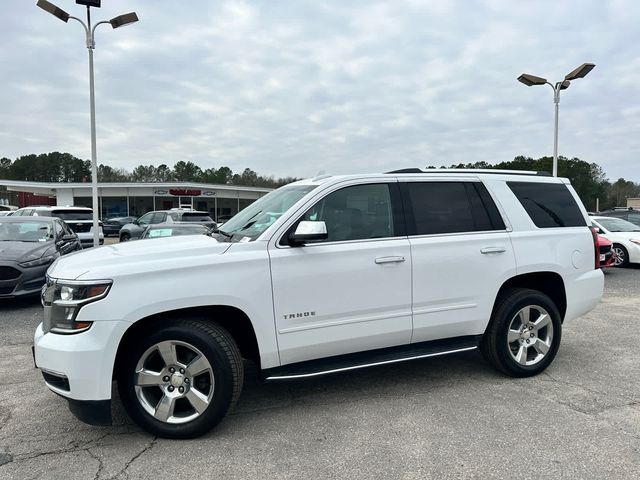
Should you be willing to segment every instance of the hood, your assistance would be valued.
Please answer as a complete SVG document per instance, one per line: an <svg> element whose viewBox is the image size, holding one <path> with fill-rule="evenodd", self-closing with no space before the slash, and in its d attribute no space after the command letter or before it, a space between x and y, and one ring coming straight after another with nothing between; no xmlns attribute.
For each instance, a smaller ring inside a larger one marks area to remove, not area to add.
<svg viewBox="0 0 640 480"><path fill-rule="evenodd" d="M212 256L222 254L230 247L231 243L221 243L210 237L203 235L172 237L138 240L90 249L59 258L49 269L48 273L51 277L67 279L109 279L143 272L146 273L184 267L201 265Z"/></svg>
<svg viewBox="0 0 640 480"><path fill-rule="evenodd" d="M5 241L0 241L0 261L12 261L21 262L33 260L40 258L49 250L53 247L53 241L39 242Z"/></svg>

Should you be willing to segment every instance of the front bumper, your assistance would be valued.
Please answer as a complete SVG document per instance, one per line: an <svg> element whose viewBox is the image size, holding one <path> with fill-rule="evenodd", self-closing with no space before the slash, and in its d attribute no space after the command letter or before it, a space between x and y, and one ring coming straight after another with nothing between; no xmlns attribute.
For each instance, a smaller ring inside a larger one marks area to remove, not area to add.
<svg viewBox="0 0 640 480"><path fill-rule="evenodd" d="M12 298L21 296L38 294L45 281L45 274L50 264L35 267L25 268L19 266L14 262L1 262L0 266L14 269L20 275L10 274L6 274L0 278L0 298Z"/></svg>
<svg viewBox="0 0 640 480"><path fill-rule="evenodd" d="M130 324L120 321L97 321L86 331L78 334L64 335L43 332L42 323L37 327L34 338L35 365L43 371L47 387L54 392L70 400L95 402L110 400L114 365L118 345L124 333ZM65 377L68 383L62 384L53 379Z"/></svg>

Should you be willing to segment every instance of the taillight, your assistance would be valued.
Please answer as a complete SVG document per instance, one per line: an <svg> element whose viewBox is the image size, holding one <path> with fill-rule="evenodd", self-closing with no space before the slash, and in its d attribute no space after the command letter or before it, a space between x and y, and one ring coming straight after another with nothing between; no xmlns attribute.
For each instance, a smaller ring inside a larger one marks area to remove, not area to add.
<svg viewBox="0 0 640 480"><path fill-rule="evenodd" d="M593 243L594 247L595 257L594 269L600 268L600 251L598 239L598 235L597 231L595 227L591 226L592 227L589 227L592 234Z"/></svg>

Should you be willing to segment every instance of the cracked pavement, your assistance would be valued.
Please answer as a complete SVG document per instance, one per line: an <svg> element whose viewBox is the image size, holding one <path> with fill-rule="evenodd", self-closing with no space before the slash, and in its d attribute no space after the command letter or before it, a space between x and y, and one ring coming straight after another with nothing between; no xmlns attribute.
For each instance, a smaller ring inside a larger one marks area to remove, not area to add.
<svg viewBox="0 0 640 480"><path fill-rule="evenodd" d="M509 379L495 372L474 352L369 369L288 384L260 384L254 366L247 365L245 387L236 410L213 431L200 439L184 441L160 440L141 431L127 417L118 401L114 401L114 427L94 427L78 422L68 410L66 401L47 390L38 371L34 369L30 349L33 332L42 314L37 300L0 302L0 359L0 479L111 479L210 478L224 479L271 478L484 478L635 478L640 468L640 348L640 269L615 270L606 273L605 297L597 309L581 319L564 326L561 348L555 361L544 374L528 379Z"/></svg>

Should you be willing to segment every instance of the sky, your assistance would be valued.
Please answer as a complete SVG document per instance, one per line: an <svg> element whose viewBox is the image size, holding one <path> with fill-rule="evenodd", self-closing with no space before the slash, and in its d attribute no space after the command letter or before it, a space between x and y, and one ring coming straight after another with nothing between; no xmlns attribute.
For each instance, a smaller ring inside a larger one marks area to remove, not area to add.
<svg viewBox="0 0 640 480"><path fill-rule="evenodd" d="M558 81L584 61L597 64L594 70L561 93L559 154L600 164L610 179L640 180L640 2L633 0L528 1L414 0L375 1L341 0L188 0L103 0L101 9L92 9L92 20L105 20L135 10L141 21L114 31L108 24L96 27L95 67L98 162L130 170L139 164L172 165L183 159L204 168L228 166L235 172L248 167L263 175L309 177L322 172L334 174L380 172L400 168L487 161L494 164L522 155L536 158L553 154L554 96L549 85L527 87L515 80L523 72ZM81 25L70 19L68 25L35 6L37 0L4 0L0 24L0 155L13 159L24 154L60 151L90 159L88 57ZM84 19L86 11L73 0L52 0L61 8Z"/></svg>

